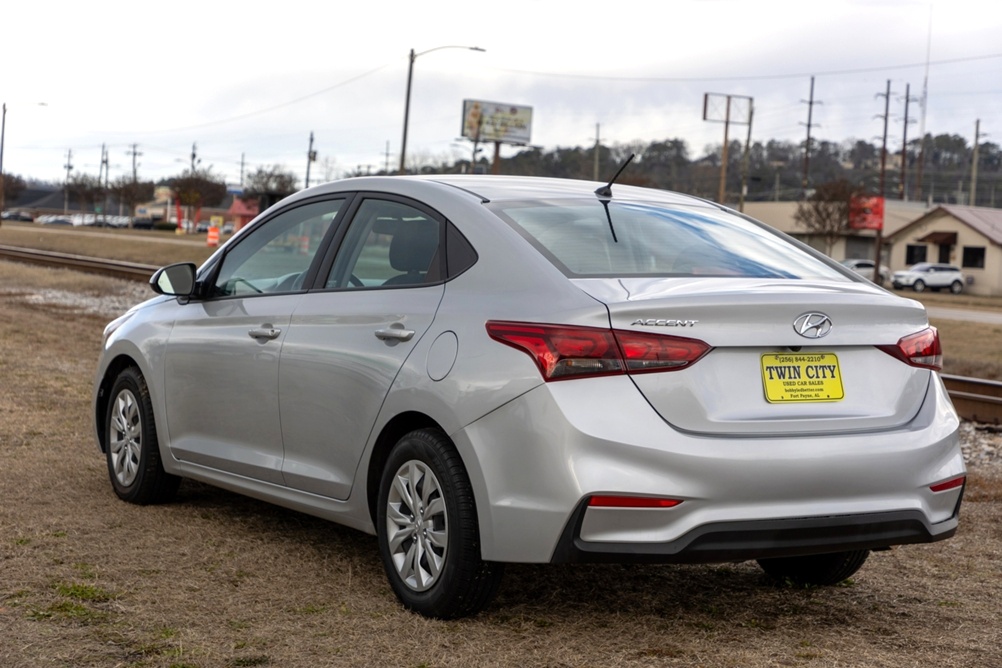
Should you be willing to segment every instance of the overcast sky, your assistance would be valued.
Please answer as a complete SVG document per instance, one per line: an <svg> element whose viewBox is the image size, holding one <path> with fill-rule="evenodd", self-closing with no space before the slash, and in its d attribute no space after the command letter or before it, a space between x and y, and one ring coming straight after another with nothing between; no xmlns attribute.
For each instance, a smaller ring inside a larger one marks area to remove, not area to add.
<svg viewBox="0 0 1002 668"><path fill-rule="evenodd" d="M704 92L754 98L753 140L804 140L811 75L815 77L812 137L837 141L854 138L880 143L886 81L891 80L890 149L902 145L905 86L910 84L909 138L920 136L922 89L927 76L926 132L960 134L973 143L976 120L989 141L1002 143L1002 4L989 0L812 0L617 0L362 1L143 2L12 0L3 7L0 41L0 101L7 104L3 170L26 177L62 182L69 149L74 172L98 174L102 143L108 146L111 178L132 172L131 147L137 146L140 179L173 177L189 166L193 143L200 163L233 184L239 181L242 159L246 171L276 163L295 173L303 185L310 132L320 161L312 166L311 183L324 179L324 159L337 176L356 169L395 167L399 161L409 50L421 53L442 46L479 46L486 52L442 48L418 56L414 68L407 156L454 160L470 156L470 142L460 139L462 100L475 99L533 107L531 142L546 149L592 145L598 127L603 144L683 138L695 158L723 138L723 124L702 121ZM743 139L747 128L734 125L730 137Z"/></svg>

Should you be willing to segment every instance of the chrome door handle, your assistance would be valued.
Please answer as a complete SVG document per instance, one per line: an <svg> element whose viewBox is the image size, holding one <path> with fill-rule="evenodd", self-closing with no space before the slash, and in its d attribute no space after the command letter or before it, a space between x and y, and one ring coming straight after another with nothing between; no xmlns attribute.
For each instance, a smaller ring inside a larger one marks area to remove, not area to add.
<svg viewBox="0 0 1002 668"><path fill-rule="evenodd" d="M248 332L249 336L260 341L261 340L275 340L281 333L281 329L271 327L266 325L266 326L257 329L253 329Z"/></svg>
<svg viewBox="0 0 1002 668"><path fill-rule="evenodd" d="M414 336L415 332L414 330L408 330L401 327L390 327L381 329L375 331L375 336L382 341L396 340L397 341L408 341Z"/></svg>

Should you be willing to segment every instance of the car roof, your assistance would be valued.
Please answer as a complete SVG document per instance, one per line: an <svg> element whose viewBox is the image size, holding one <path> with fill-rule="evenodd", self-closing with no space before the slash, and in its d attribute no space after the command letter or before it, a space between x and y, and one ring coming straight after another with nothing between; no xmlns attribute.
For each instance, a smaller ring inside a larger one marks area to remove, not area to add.
<svg viewBox="0 0 1002 668"><path fill-rule="evenodd" d="M297 200L300 195L355 190L395 191L394 184L400 187L407 183L407 190L421 189L423 185L435 190L446 185L464 191L484 201L494 202L512 200L596 197L596 189L607 184L601 182L559 178L489 175L438 174L426 175L355 177L327 183L296 194ZM631 200L722 209L716 204L704 199L669 191L619 184L612 184L612 200Z"/></svg>

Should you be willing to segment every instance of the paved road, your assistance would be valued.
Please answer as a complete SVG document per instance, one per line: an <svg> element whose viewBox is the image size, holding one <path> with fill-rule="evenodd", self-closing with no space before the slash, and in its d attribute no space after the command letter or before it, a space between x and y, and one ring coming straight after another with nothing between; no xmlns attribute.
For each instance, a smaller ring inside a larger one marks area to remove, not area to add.
<svg viewBox="0 0 1002 668"><path fill-rule="evenodd" d="M929 306L926 310L931 319L936 319L953 320L991 324L997 324L1002 325L1002 312L952 308L944 307Z"/></svg>

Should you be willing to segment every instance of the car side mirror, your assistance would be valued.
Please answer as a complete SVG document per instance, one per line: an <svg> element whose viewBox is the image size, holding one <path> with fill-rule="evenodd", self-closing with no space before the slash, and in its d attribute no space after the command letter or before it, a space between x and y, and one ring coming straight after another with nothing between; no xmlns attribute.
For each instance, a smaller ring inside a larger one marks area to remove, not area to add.
<svg viewBox="0 0 1002 668"><path fill-rule="evenodd" d="M156 293L171 296L186 297L191 296L195 285L196 265L192 263L178 263L161 268L154 273L150 280L150 286Z"/></svg>

